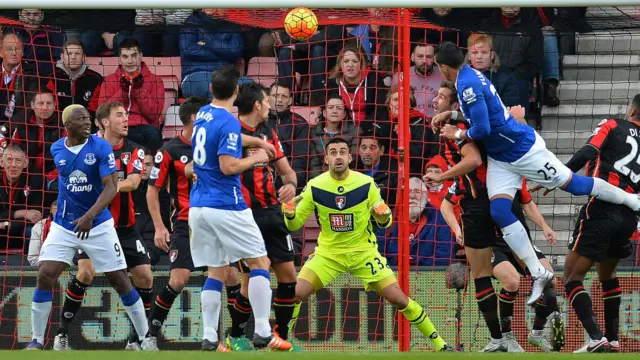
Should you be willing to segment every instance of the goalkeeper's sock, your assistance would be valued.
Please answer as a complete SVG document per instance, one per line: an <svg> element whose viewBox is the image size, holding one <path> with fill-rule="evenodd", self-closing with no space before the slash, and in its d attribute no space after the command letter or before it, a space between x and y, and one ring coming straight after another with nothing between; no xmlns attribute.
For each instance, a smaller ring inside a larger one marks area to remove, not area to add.
<svg viewBox="0 0 640 360"><path fill-rule="evenodd" d="M269 337L272 333L269 321L271 307L272 291L270 287L270 275L268 270L262 269L255 269L250 271L250 277L248 287L248 294L251 305L253 309L255 321L255 334L261 337Z"/></svg>
<svg viewBox="0 0 640 360"><path fill-rule="evenodd" d="M205 281L201 294L201 305L203 326L204 330L202 338L214 343L218 341L218 327L221 304L221 294L223 283L217 279L207 278Z"/></svg>
<svg viewBox="0 0 640 360"><path fill-rule="evenodd" d="M75 277L68 284L65 294L65 299L62 310L60 323L58 331L58 334L67 334L69 326L82 305L86 289L90 286L81 282Z"/></svg>
<svg viewBox="0 0 640 360"><path fill-rule="evenodd" d="M133 289L125 294L120 295L121 300L138 336L138 340L142 341L145 337L148 331L148 321L145 312L145 308L142 299L136 289Z"/></svg>
<svg viewBox="0 0 640 360"><path fill-rule="evenodd" d="M511 324L512 319L514 311L514 304L517 294L517 290L512 292L508 291L503 288L500 292L499 297L499 306L501 329L502 333L507 333L512 331Z"/></svg>
<svg viewBox="0 0 640 360"><path fill-rule="evenodd" d="M274 309L278 335L285 340L288 338L289 323L292 319L295 306L295 292L296 282L291 283L278 283L274 299Z"/></svg>
<svg viewBox="0 0 640 360"><path fill-rule="evenodd" d="M497 340L502 339L502 334L500 324L498 317L498 312L497 301L494 286L493 288L491 277L474 278L476 293L476 299L479 309L483 316L490 332L491 338Z"/></svg>
<svg viewBox="0 0 640 360"><path fill-rule="evenodd" d="M532 328L534 330L543 330L548 318L550 314L558 310L557 299L557 295L555 290L549 287L544 290L543 295L536 303L534 320Z"/></svg>
<svg viewBox="0 0 640 360"><path fill-rule="evenodd" d="M447 344L440 336L432 323L421 306L421 305L409 298L409 302L406 308L398 310L407 318L411 324L419 330L424 336L429 338L429 339L437 350L441 349Z"/></svg>
<svg viewBox="0 0 640 360"><path fill-rule="evenodd" d="M161 292L157 294L154 304L153 304L149 318L149 329L148 336L157 337L160 330L169 313L172 306L175 300L179 295L180 293L167 284Z"/></svg>
<svg viewBox="0 0 640 360"><path fill-rule="evenodd" d="M142 301L145 311L145 315L148 321L150 315L151 305L153 297L153 288L145 288L135 287ZM136 341L138 337L135 328L132 324L128 341L132 343ZM146 337L146 332L145 335Z"/></svg>
<svg viewBox="0 0 640 360"><path fill-rule="evenodd" d="M235 299L234 304L233 311L230 311L232 321L231 330L229 335L234 338L238 338L244 334L244 328L251 315L253 311L249 299L242 295L241 292L238 292Z"/></svg>
<svg viewBox="0 0 640 360"><path fill-rule="evenodd" d="M52 305L52 290L41 290L36 288L33 295L32 302L32 312L31 316L32 332L32 338L37 340L39 344L44 345L44 339L47 325Z"/></svg>
<svg viewBox="0 0 640 360"><path fill-rule="evenodd" d="M300 302L296 302L293 309L292 316L291 320L288 325L288 333L293 333L295 326L296 323L299 316L300 311L302 303Z"/></svg>

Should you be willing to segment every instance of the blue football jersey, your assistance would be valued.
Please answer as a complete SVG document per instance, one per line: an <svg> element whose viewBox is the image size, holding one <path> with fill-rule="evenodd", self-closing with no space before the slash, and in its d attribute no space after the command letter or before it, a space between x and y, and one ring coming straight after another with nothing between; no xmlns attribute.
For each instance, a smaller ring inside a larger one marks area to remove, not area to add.
<svg viewBox="0 0 640 360"><path fill-rule="evenodd" d="M84 144L68 148L65 143L66 137L58 140L51 146L51 153L59 174L57 209L53 221L67 230L73 231L77 225L70 224L85 214L96 202L103 189L102 178L116 172L116 163L111 146L108 142L92 134ZM111 214L106 207L94 218L93 228L112 218Z"/></svg>
<svg viewBox="0 0 640 360"><path fill-rule="evenodd" d="M535 131L529 126L518 122L511 116L499 97L493 84L480 72L465 64L458 74L456 81L456 87L458 94L458 98L464 117L470 121L470 128L467 132L467 136L473 140L481 141L487 152L488 156L496 160L510 163L516 161L526 154L535 142Z"/></svg>
<svg viewBox="0 0 640 360"><path fill-rule="evenodd" d="M207 104L199 110L194 125L192 143L194 170L197 176L197 181L193 184L190 196L190 207L205 207L239 211L247 208L241 189L240 173L228 176L223 174L220 168L219 156L228 155L237 158L242 158L242 139L240 122L230 113L226 109Z"/></svg>

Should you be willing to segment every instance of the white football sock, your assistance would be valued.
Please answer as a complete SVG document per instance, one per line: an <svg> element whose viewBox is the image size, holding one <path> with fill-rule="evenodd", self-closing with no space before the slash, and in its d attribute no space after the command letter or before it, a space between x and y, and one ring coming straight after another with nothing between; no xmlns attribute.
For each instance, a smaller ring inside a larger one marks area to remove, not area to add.
<svg viewBox="0 0 640 360"><path fill-rule="evenodd" d="M248 296L253 310L255 321L255 333L262 337L269 337L272 333L269 322L271 308L272 290L270 286L270 280L266 278L261 274L253 274L253 270L249 280L248 289ZM266 272L266 270L262 270L262 272Z"/></svg>
<svg viewBox="0 0 640 360"><path fill-rule="evenodd" d="M518 220L516 222L500 230L503 232L503 238L512 250L526 265L533 277L538 277L545 273L546 270L537 257L529 238L523 225Z"/></svg>
<svg viewBox="0 0 640 360"><path fill-rule="evenodd" d="M598 199L614 204L622 204L630 208L631 210L636 211L640 210L640 198L633 194L628 193L621 189L599 178L594 178L594 183L591 195L596 197Z"/></svg>
<svg viewBox="0 0 640 360"><path fill-rule="evenodd" d="M148 321L146 317L143 301L139 298L133 305L129 306L124 306L125 309L135 329L137 334L140 341L144 340L145 337L148 331Z"/></svg>
<svg viewBox="0 0 640 360"><path fill-rule="evenodd" d="M31 316L32 330L32 338L37 340L39 344L44 345L44 341L45 333L48 322L49 317L52 306L52 301L46 301L44 302L32 302L32 312Z"/></svg>
<svg viewBox="0 0 640 360"><path fill-rule="evenodd" d="M218 327L221 305L221 292L214 290L202 290L201 295L202 317L204 331L203 335L203 339L209 340L211 342L218 342Z"/></svg>

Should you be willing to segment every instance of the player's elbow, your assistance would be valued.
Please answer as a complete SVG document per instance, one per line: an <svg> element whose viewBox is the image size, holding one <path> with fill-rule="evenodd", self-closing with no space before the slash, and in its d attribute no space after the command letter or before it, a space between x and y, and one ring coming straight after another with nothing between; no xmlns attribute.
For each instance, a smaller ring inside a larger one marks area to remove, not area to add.
<svg viewBox="0 0 640 360"><path fill-rule="evenodd" d="M225 163L221 163L220 165L220 169L222 173L226 176L234 175L236 173L232 165Z"/></svg>

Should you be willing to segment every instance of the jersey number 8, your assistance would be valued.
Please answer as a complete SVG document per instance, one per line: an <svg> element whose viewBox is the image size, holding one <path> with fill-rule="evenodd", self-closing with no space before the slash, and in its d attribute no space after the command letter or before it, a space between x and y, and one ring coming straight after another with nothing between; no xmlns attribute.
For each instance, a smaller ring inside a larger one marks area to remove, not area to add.
<svg viewBox="0 0 640 360"><path fill-rule="evenodd" d="M195 136L195 144L194 148L193 161L197 164L201 166L205 164L206 160L206 152L205 148L206 136L206 129L202 127L197 129Z"/></svg>

